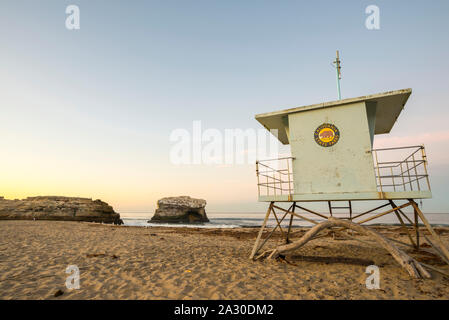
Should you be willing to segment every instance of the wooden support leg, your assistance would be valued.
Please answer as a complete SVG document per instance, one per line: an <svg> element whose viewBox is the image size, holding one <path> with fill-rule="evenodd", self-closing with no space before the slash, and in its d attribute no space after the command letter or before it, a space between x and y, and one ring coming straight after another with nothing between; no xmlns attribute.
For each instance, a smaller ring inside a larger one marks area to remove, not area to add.
<svg viewBox="0 0 449 320"><path fill-rule="evenodd" d="M254 257L258 250L259 243L266 225L270 214L271 214L272 208L273 208L274 202L271 202L268 209L264 220L260 230L256 239L256 241L252 250L250 257L250 259L254 259Z"/></svg>
<svg viewBox="0 0 449 320"><path fill-rule="evenodd" d="M328 201L328 205L330 214L330 217L333 217L332 206L331 201ZM335 240L335 234L332 230L331 232L333 240Z"/></svg>
<svg viewBox="0 0 449 320"><path fill-rule="evenodd" d="M416 203L413 199L409 199L416 212L428 230L430 232L436 243L440 248L441 253L443 254L445 258L449 260L449 250L447 249L439 236L434 230L424 215L421 211Z"/></svg>
<svg viewBox="0 0 449 320"><path fill-rule="evenodd" d="M377 214L374 216L370 217L358 222L356 222L360 225L367 222L381 217L394 211L399 211L402 209L411 205L411 202L404 204L400 206L389 210L382 213Z"/></svg>
<svg viewBox="0 0 449 320"><path fill-rule="evenodd" d="M348 201L349 217L349 221L353 222L352 221L352 204L351 200Z"/></svg>
<svg viewBox="0 0 449 320"><path fill-rule="evenodd" d="M398 213L410 223L410 225L414 226L416 237L416 244L415 249L418 250L420 249L420 239L419 226L418 215L416 211L417 210L414 210L415 218L414 216L415 220L414 223L402 210L398 209Z"/></svg>
<svg viewBox="0 0 449 320"><path fill-rule="evenodd" d="M281 209L285 211L285 213L283 217L282 217L280 221L271 231L262 242L256 250L257 253L267 242L271 237L275 231L276 231L279 226L280 228L280 224L284 219L290 211L291 207L287 210L283 209ZM273 208L276 207L278 207L273 204ZM273 214L274 213L274 209L272 209ZM257 258L258 257L254 258L257 259Z"/></svg>
<svg viewBox="0 0 449 320"><path fill-rule="evenodd" d="M290 217L289 227L287 233L286 240L286 244L290 243L291 241L289 239L289 235L291 231L292 225L293 220L294 216L292 213ZM292 207L292 211L293 213L295 212L296 202L294 202Z"/></svg>
<svg viewBox="0 0 449 320"><path fill-rule="evenodd" d="M395 209L394 211L397 217L401 224L402 228L407 234L412 245L416 248L417 248L417 246L413 240L412 236L409 231L402 218L399 212L394 208L397 208L396 204L391 200L389 200L390 203L393 209Z"/></svg>
<svg viewBox="0 0 449 320"><path fill-rule="evenodd" d="M349 221L352 222L352 212L353 214L352 209L352 205L351 200L348 201L349 207ZM353 234L353 230L352 229L348 229L348 231L352 237Z"/></svg>
<svg viewBox="0 0 449 320"><path fill-rule="evenodd" d="M283 219L280 222L279 220L274 209L275 208L272 208L272 212L274 216L277 223L277 225L279 228L281 232L282 237L284 236L284 232L281 226L281 223Z"/></svg>
<svg viewBox="0 0 449 320"><path fill-rule="evenodd" d="M418 251L420 247L420 238L419 229L418 218L418 214L415 208L414 211L415 224L416 240L416 247Z"/></svg>

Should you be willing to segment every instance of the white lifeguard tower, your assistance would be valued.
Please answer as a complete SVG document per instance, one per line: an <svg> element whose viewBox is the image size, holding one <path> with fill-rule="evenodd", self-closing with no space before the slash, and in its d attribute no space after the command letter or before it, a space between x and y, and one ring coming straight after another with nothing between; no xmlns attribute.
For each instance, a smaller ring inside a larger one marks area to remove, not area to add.
<svg viewBox="0 0 449 320"><path fill-rule="evenodd" d="M250 257L255 258L257 254L278 227L285 236L287 244L294 216L317 225L315 220L300 214L302 210L323 220L332 217L348 220L359 225L391 213L396 215L414 247L418 249L420 245L419 218L423 222L448 260L449 253L419 208L415 200L432 198L430 187L425 149L423 145L380 149L373 149L373 143L376 135L389 133L394 125L411 94L411 88L377 94L311 105L256 115L256 119L268 130L275 131L280 142L291 147L291 157L256 162L259 200L270 204ZM381 205L377 203L374 209L354 215L352 205L353 201L383 201ZM329 210L327 214L314 211L305 207L309 202L327 202ZM274 215L277 225L260 244L263 233L270 215ZM290 214L290 222L287 232L282 231L281 222ZM402 209L413 206L414 215L410 218ZM289 203L289 209L280 208L277 203ZM414 230L413 232L406 226L407 221ZM390 206L382 212L377 211ZM404 204L397 202L406 200Z"/></svg>

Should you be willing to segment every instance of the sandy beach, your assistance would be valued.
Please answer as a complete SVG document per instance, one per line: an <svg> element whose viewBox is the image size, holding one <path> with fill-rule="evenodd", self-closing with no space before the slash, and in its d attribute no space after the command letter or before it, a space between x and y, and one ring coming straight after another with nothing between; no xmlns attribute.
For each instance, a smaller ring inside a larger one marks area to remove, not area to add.
<svg viewBox="0 0 449 320"><path fill-rule="evenodd" d="M384 249L353 240L335 240L328 236L313 241L287 258L290 263L274 261L250 261L248 258L258 230L251 228L229 229L214 229L118 226L79 222L35 221L0 221L0 299L449 299L449 279L433 270L431 280L413 280ZM412 257L449 273L449 267L438 258L428 253L406 250ZM366 266L376 264L380 269L380 290L370 290L366 288ZM80 270L80 290L68 290L64 284L68 276L65 272L68 265L77 265ZM376 229L390 236L395 233L395 239L406 242L408 237L395 226ZM449 245L449 228L437 228L444 242ZM53 296L58 289L65 292L58 297ZM305 230L297 230L296 236L301 235ZM279 241L280 237L274 237L273 242Z"/></svg>

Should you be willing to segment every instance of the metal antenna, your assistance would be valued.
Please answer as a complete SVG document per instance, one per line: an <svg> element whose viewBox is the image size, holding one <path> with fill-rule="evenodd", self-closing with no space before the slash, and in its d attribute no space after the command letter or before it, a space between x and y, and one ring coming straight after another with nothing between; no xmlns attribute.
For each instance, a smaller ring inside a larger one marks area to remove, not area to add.
<svg viewBox="0 0 449 320"><path fill-rule="evenodd" d="M339 56L339 52L337 49L336 54L336 60L333 62L335 66L336 70L337 89L338 95L338 99L341 100L341 91L340 86L341 72L341 68Z"/></svg>

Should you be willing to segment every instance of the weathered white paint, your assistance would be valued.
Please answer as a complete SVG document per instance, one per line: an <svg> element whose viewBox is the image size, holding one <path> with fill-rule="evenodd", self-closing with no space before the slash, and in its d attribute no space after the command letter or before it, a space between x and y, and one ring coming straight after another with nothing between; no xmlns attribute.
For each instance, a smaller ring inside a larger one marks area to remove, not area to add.
<svg viewBox="0 0 449 320"><path fill-rule="evenodd" d="M279 133L278 139L283 143L291 145L293 180L294 191L292 195L278 195L260 196L259 201L317 201L362 200L425 198L431 198L431 191L381 192L377 187L372 150L375 135L389 133L411 93L411 88L372 95L317 104L256 115L256 119L268 130L278 129ZM340 130L340 139L335 145L328 147L322 147L315 142L314 135L315 130L324 123L333 124Z"/></svg>
<svg viewBox="0 0 449 320"><path fill-rule="evenodd" d="M366 105L363 101L342 106L311 110L289 114L290 141L293 160L293 170L294 190L296 194L359 192L377 192L374 170L374 165L371 153L371 142ZM340 139L335 145L328 147L323 147L317 144L314 139L314 131L325 122L335 125L340 130Z"/></svg>

